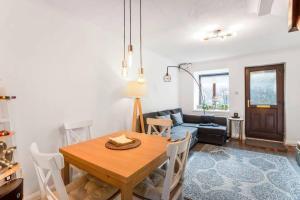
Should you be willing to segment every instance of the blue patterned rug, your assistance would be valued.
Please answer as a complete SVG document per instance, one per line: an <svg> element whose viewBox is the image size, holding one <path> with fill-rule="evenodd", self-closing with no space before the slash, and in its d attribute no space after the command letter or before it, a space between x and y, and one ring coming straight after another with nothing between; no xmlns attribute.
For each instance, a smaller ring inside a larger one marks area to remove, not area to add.
<svg viewBox="0 0 300 200"><path fill-rule="evenodd" d="M199 200L300 200L300 175L290 163L286 157L231 148L211 145L205 145L200 152L193 152L187 164L185 176L184 188L183 192L186 199Z"/></svg>

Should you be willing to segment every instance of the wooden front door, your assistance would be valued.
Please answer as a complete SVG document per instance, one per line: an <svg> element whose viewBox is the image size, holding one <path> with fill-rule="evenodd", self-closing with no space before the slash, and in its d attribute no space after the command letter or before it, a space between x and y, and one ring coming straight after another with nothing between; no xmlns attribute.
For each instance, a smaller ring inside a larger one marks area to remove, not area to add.
<svg viewBox="0 0 300 200"><path fill-rule="evenodd" d="M246 95L245 101L246 108L245 121L246 137L262 139L279 141L283 141L284 137L284 64L275 64L277 65L272 65L256 67L245 67L245 89Z"/></svg>

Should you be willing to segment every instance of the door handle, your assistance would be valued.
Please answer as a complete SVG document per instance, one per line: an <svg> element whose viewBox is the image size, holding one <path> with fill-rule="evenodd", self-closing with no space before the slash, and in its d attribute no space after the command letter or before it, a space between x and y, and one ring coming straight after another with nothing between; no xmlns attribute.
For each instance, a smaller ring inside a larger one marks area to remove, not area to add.
<svg viewBox="0 0 300 200"><path fill-rule="evenodd" d="M250 100L248 98L247 102L247 106L249 109L250 105Z"/></svg>

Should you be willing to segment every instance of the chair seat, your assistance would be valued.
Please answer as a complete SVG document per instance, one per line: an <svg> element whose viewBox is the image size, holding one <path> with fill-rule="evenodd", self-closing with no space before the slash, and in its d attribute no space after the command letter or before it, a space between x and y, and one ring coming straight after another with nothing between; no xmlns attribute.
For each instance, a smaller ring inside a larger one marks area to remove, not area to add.
<svg viewBox="0 0 300 200"><path fill-rule="evenodd" d="M112 186L105 183L90 175L85 175L81 177L76 179L66 186L66 189L70 200L109 200L113 199L117 196L119 192L117 188L115 188Z"/></svg>
<svg viewBox="0 0 300 200"><path fill-rule="evenodd" d="M155 199L160 199L162 194L164 179L165 175L165 171L161 169L156 169L155 171L150 174L148 178L147 178L137 185L134 189L134 195L139 198L142 199L154 200Z"/></svg>
<svg viewBox="0 0 300 200"><path fill-rule="evenodd" d="M164 181L166 173L166 171L162 169L158 168L153 172L149 175L150 176L137 185L134 189L134 194L138 199L147 200L156 200L161 199L161 195L162 195ZM170 195L170 199L173 199L173 197L177 196L181 193L182 187L181 181L171 192Z"/></svg>

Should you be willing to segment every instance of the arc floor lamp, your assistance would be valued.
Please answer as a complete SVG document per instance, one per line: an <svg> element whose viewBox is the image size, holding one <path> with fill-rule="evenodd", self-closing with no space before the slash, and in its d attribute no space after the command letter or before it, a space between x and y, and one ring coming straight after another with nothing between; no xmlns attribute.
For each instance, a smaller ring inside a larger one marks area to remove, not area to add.
<svg viewBox="0 0 300 200"><path fill-rule="evenodd" d="M190 75L198 86L199 88L199 92L201 92L201 89L199 81L197 81L197 80L194 76L187 68L191 66L193 64L189 63L182 63L177 66L167 66L167 71L163 78L164 81L167 82L171 82L171 75L169 73L169 68L176 68L180 71L183 71Z"/></svg>

